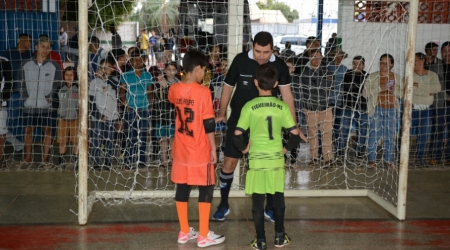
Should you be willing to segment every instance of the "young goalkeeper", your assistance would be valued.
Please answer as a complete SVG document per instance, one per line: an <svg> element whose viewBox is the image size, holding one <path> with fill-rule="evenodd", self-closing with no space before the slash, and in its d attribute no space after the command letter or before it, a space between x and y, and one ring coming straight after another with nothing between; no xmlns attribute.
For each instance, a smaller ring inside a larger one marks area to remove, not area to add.
<svg viewBox="0 0 450 250"><path fill-rule="evenodd" d="M264 200L266 194L273 194L273 208L275 220L275 247L282 247L290 243L290 239L284 231L284 218L285 212L284 189L285 181L284 154L297 146L300 142L299 132L287 104L277 98L272 96L272 89L277 86L278 73L275 67L268 64L264 64L257 69L255 83L260 96L248 102L242 107L241 114L233 138L233 142L237 149L245 153L249 152L249 164L250 168L246 177L246 185L245 189L246 193L252 195L252 204L253 218L256 231L256 238L251 245L254 249L267 249L264 227ZM282 130L283 128L290 132L290 136L285 146L282 145ZM249 129L249 143L246 145L243 134Z"/></svg>
<svg viewBox="0 0 450 250"><path fill-rule="evenodd" d="M215 181L214 165L217 161L215 141L215 121L210 90L206 87L199 84L203 79L208 62L207 58L199 51L191 50L184 55L183 64L186 75L183 82L172 84L169 90L168 99L175 107L176 112L175 131L172 154L173 159L171 180L178 185L175 196L177 212L181 229L178 236L178 243L183 244L193 239L197 239L197 247L206 247L224 242L225 236L215 234L209 230L209 219ZM193 185L198 186L199 192L198 202L200 231L199 235L194 229L189 227L188 220L188 201L191 189Z"/></svg>

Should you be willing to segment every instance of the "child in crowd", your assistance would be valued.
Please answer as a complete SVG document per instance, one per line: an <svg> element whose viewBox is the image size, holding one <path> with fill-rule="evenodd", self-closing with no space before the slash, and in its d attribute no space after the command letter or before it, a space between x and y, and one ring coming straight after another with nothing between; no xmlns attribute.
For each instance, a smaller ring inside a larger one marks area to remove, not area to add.
<svg viewBox="0 0 450 250"><path fill-rule="evenodd" d="M181 229L178 236L178 243L182 244L197 238L197 247L206 247L224 242L225 236L215 234L209 230L209 219L215 181L214 165L217 161L215 142L214 137L215 123L210 92L208 88L199 84L203 79L208 63L207 59L200 51L190 50L184 55L183 64L186 75L184 81L171 85L168 97L169 101L175 105L176 115L176 132L173 145L172 156L173 160L171 181L177 184L177 188L175 196L177 212ZM198 204L200 231L198 234L188 223L188 201L192 186L198 186L199 192Z"/></svg>
<svg viewBox="0 0 450 250"><path fill-rule="evenodd" d="M290 243L290 239L284 230L285 201L284 196L285 175L284 160L283 155L287 152L296 147L300 142L299 132L294 121L287 104L271 95L272 91L277 85L278 74L275 67L268 64L264 64L259 67L256 73L255 85L259 92L259 97L255 98L244 105L233 137L233 142L236 148L244 153L249 152L249 170L246 177L246 193L252 195L252 203L253 219L256 231L256 238L251 245L254 249L267 249L264 227L264 200L266 194L273 194L273 209L275 220L275 247L282 247ZM282 130L287 129L291 134L284 148L282 144ZM249 142L248 145L244 139L244 133L250 129Z"/></svg>
<svg viewBox="0 0 450 250"><path fill-rule="evenodd" d="M104 165L108 167L112 167L112 160L114 157L114 143L116 139L116 125L119 115L117 106L118 98L118 85L117 78L111 75L114 70L113 66L114 62L103 59L100 63L100 70L96 73L97 77L90 83L89 89L89 93L91 105L91 115L90 140L92 145L93 151L94 164L100 167L100 146L102 139L105 147Z"/></svg>
<svg viewBox="0 0 450 250"><path fill-rule="evenodd" d="M59 151L60 155L57 159L57 164L60 165L64 163L64 157L66 153L67 149L67 143L70 141L72 144L72 151L74 156L78 155L78 104L79 100L78 95L78 85L75 80L75 69L72 65L64 69L63 74L63 85L58 94L59 102L58 114L59 118L58 120L57 141L59 144Z"/></svg>
<svg viewBox="0 0 450 250"><path fill-rule="evenodd" d="M228 66L228 62L227 58L220 58L220 66L214 75L209 87L212 93L213 99L213 106L216 116L219 111L220 105L220 100L223 86L223 82L224 82L227 74ZM220 122L216 124L216 139L217 153L219 157L219 162L224 155L220 153L224 151L223 143L225 139L226 123L224 122Z"/></svg>
<svg viewBox="0 0 450 250"><path fill-rule="evenodd" d="M179 78L177 78L178 74L178 66L176 62L165 63L164 74L159 74L157 77L158 81L154 85L154 105L152 111L152 117L156 120L155 131L156 137L160 143L162 162L163 166L167 166L169 162L168 151L175 133L175 112L174 107L168 100L168 95L170 86L175 83L180 82Z"/></svg>

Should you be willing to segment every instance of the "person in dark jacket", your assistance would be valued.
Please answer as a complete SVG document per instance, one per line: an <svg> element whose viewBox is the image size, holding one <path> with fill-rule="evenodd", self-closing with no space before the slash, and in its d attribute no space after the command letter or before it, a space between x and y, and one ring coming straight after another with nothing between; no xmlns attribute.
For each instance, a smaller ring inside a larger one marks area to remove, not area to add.
<svg viewBox="0 0 450 250"><path fill-rule="evenodd" d="M319 162L318 145L318 139L317 134L320 129L322 139L322 151L324 163L324 167L328 165L334 160L332 146L333 118L332 105L330 101L331 94L333 90L334 84L332 76L327 70L326 67L321 66L321 62L323 57L321 51L318 49L311 49L309 55L309 62L303 67L301 77L301 84L302 102L303 110L305 114L308 126L308 140L310 144L310 151L311 163L315 164Z"/></svg>
<svg viewBox="0 0 450 250"><path fill-rule="evenodd" d="M356 122L358 131L357 136L357 144L356 153L358 158L361 158L365 151L368 127L367 102L365 97L362 94L365 79L367 78L368 74L364 69L365 65L365 59L361 56L354 56L352 63L352 69L346 71L342 85L342 115L337 123L339 126L339 134L337 144L339 148L344 150L348 149L349 136L353 121ZM346 150L345 153L349 153Z"/></svg>
<svg viewBox="0 0 450 250"><path fill-rule="evenodd" d="M0 57L0 117L0 168L6 167L6 164L4 160L4 148L6 136L8 132L7 125L8 112L7 111L7 104L8 100L11 96L13 89L12 67L9 61L2 57Z"/></svg>

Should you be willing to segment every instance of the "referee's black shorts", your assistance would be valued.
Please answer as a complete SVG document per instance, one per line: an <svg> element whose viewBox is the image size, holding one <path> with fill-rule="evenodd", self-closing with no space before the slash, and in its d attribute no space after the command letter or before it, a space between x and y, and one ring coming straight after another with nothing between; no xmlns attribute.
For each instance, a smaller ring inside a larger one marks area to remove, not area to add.
<svg viewBox="0 0 450 250"><path fill-rule="evenodd" d="M242 158L243 155L241 151L240 151L234 146L232 138L234 134L237 124L238 120L235 116L231 115L227 121L226 140L224 155L227 157L233 158L237 159ZM244 138L246 145L248 142L248 134L244 132Z"/></svg>

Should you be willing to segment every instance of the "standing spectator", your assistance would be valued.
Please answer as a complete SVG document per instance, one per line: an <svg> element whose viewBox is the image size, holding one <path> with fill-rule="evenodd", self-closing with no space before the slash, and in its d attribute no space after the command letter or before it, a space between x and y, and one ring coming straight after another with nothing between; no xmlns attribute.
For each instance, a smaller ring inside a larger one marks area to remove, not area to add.
<svg viewBox="0 0 450 250"><path fill-rule="evenodd" d="M328 54L337 48L338 44L337 37L337 33L332 33L332 37L330 38L326 44L325 51L325 56L328 56Z"/></svg>
<svg viewBox="0 0 450 250"><path fill-rule="evenodd" d="M109 29L112 35L112 49L121 49L122 47L122 42L120 34L119 35L113 22L111 25L110 23Z"/></svg>
<svg viewBox="0 0 450 250"><path fill-rule="evenodd" d="M216 118L216 123L226 121L226 111L229 103L231 106L231 113L227 122L226 142L231 142L240 114L241 109L246 102L258 96L258 92L254 82L254 76L257 68L263 64L271 64L277 68L278 76L278 88L271 93L275 96L280 93L283 100L287 103L292 115L295 120L295 111L294 100L289 82L289 71L284 61L272 54L273 48L273 38L271 34L267 32L260 32L255 35L253 43L253 49L247 52L243 52L237 55L234 59L227 74L222 90L219 113ZM225 156L224 161L220 175L221 189L221 201L216 212L213 216L214 220L224 221L226 216L229 212L228 198L231 186L234 176L234 171L240 158L243 156L241 151L237 150L232 143L226 143ZM266 212L272 212L272 206L270 203L266 208ZM231 97L234 86L236 87L232 100ZM306 139L302 133L302 138Z"/></svg>
<svg viewBox="0 0 450 250"><path fill-rule="evenodd" d="M156 120L155 129L156 138L159 140L161 151L162 166L168 166L169 162L168 151L171 146L175 131L175 111L173 105L168 100L168 95L171 85L180 81L178 73L178 66L176 62L170 62L165 65L164 74L159 74L157 77L157 81L154 85L153 94L153 100L152 117Z"/></svg>
<svg viewBox="0 0 450 250"><path fill-rule="evenodd" d="M107 56L107 51L103 50L100 46L100 40L95 36L91 36L90 38L89 45L88 50L89 48L89 66L88 64L89 70L89 79L91 79L95 78L95 74L98 70L100 63L101 60L106 58Z"/></svg>
<svg viewBox="0 0 450 250"><path fill-rule="evenodd" d="M71 60L74 64L75 65L77 65L78 61L78 53L75 54L70 51L74 50L78 51L78 27L75 28L75 33L70 39L68 43L68 44L69 49L68 49L67 53L71 54L69 56Z"/></svg>
<svg viewBox="0 0 450 250"><path fill-rule="evenodd" d="M343 51L338 48L329 53L331 59L333 60L331 62L327 67L329 72L333 74L334 82L333 90L331 93L331 102L335 107L334 118L334 133L336 141L336 156L339 158L343 158L345 155L345 150L346 148L344 142L345 138L339 138L342 126L342 121L344 113L344 110L342 106L342 83L345 74L347 70L346 66L341 63L343 59L347 58L347 54Z"/></svg>
<svg viewBox="0 0 450 250"><path fill-rule="evenodd" d="M208 55L209 67L212 71L214 73L217 71L220 65L220 60L222 52L220 45L212 45L208 47Z"/></svg>
<svg viewBox="0 0 450 250"><path fill-rule="evenodd" d="M124 116L125 124L125 131L127 131L127 150L125 153L125 158L128 168L133 168L132 164L137 163L136 167L145 166L146 160L147 136L150 129L149 118L150 120L150 113L149 109L152 102L152 88L151 88L153 81L151 75L144 69L144 60L145 54L141 54L138 50L134 50L130 56L130 60L133 68L134 69L123 74L120 80L120 96L126 108Z"/></svg>
<svg viewBox="0 0 450 250"><path fill-rule="evenodd" d="M419 52L415 55L414 76L414 81L412 101L412 114L411 129L416 129L417 133L417 151L415 159L416 163L420 166L425 166L424 155L425 157L427 143L429 139L430 132L429 127L431 123L430 106L433 102L435 94L441 90L441 86L437 74L424 68L426 57L424 54Z"/></svg>
<svg viewBox="0 0 450 250"><path fill-rule="evenodd" d="M323 56L319 49L313 49L309 51L310 59L309 61L303 69L300 76L302 99L302 105L308 126L308 140L310 143L310 151L311 165L317 164L320 162L318 150L319 146L317 132L321 132L323 153L324 167L329 167L334 158L332 147L333 117L332 107L330 101L334 86L334 82L330 72L327 71L327 68L321 65Z"/></svg>
<svg viewBox="0 0 450 250"><path fill-rule="evenodd" d="M60 55L63 63L65 62L66 56L65 52L68 42L68 36L66 32L65 31L64 27L61 26L60 29L59 41Z"/></svg>
<svg viewBox="0 0 450 250"><path fill-rule="evenodd" d="M394 65L394 59L392 55L388 54L383 54L380 58L380 71L371 73L366 80L363 91L363 96L367 98L367 104L369 120L368 162L368 168L376 168L377 148L379 140L383 137L384 151L384 158L385 166L393 169L394 156L397 125L397 120L399 115L400 109L399 99L403 97L403 81L399 75L391 71Z"/></svg>
<svg viewBox="0 0 450 250"><path fill-rule="evenodd" d="M428 67L432 65L436 65L437 64L442 63L442 60L436 57L439 51L439 46L437 43L433 42L430 42L425 45L425 49L426 57L425 66Z"/></svg>
<svg viewBox="0 0 450 250"><path fill-rule="evenodd" d="M157 36L155 31L153 30L151 31L151 35L148 39L150 52L149 51L150 61L150 65L154 65L156 62L156 57L155 59L156 54L160 52L161 51L160 46L161 48L161 38L158 36ZM169 60L171 60L170 58Z"/></svg>
<svg viewBox="0 0 450 250"><path fill-rule="evenodd" d="M340 148L348 148L349 137L353 119L356 123L358 132L357 137L356 157L361 159L365 153L366 147L365 148L366 143L368 127L367 102L366 98L362 94L365 80L369 74L364 70L365 64L365 59L361 56L354 56L352 63L352 69L347 71L345 74L342 85L343 107L343 113L341 118L338 143Z"/></svg>
<svg viewBox="0 0 450 250"><path fill-rule="evenodd" d="M0 168L5 168L6 164L4 156L4 149L7 132L8 134L7 123L8 116L7 107L7 102L11 95L13 87L12 69L9 61L1 57L0 58L0 105L1 103L0 110Z"/></svg>
<svg viewBox="0 0 450 250"><path fill-rule="evenodd" d="M50 146L52 139L52 130L55 126L55 120L56 112L53 111L58 107L58 102L57 93L61 87L62 73L59 64L48 58L51 50L52 42L47 36L40 36L35 43L36 55L31 59L24 62L18 74L18 79L20 86L21 97L24 101L25 131L25 156L24 161L20 164L23 166L30 164L33 160L32 155L33 132L35 127L42 127L44 134L44 143L42 163L42 168L49 168L49 156Z"/></svg>
<svg viewBox="0 0 450 250"><path fill-rule="evenodd" d="M57 141L59 144L59 152L60 154L58 158L57 165L63 164L67 149L67 143L70 141L72 144L72 149L74 157L78 154L78 105L79 100L78 95L78 85L75 80L75 68L71 66L64 68L63 77L63 85L58 94L59 100L58 117L59 115L58 124L57 137Z"/></svg>
<svg viewBox="0 0 450 250"><path fill-rule="evenodd" d="M8 116L7 125L9 132L6 137L7 141L12 143L15 149L15 151L19 151L23 149L23 137L24 133L23 122L23 109L22 111L23 103L20 95L18 78L18 73L21 67L22 63L32 57L31 47L32 43L32 38L29 34L23 33L19 35L17 47L4 51L3 50L2 56L10 61L12 69L13 85L13 91L12 95L9 99L7 105Z"/></svg>
<svg viewBox="0 0 450 250"><path fill-rule="evenodd" d="M434 106L436 107L435 114L435 135L433 147L433 158L430 162L431 165L436 165L442 162L450 161L450 146L445 147L445 141L447 140L450 129L450 41L445 41L441 47L441 53L442 63L437 62L437 63L430 66L430 70L438 74L441 85L441 90L435 97Z"/></svg>
<svg viewBox="0 0 450 250"><path fill-rule="evenodd" d="M286 42L285 45L285 49L282 50L280 56L285 62L288 59L295 57L295 52L291 50L291 44L290 42Z"/></svg>
<svg viewBox="0 0 450 250"><path fill-rule="evenodd" d="M146 29L142 29L141 32L139 42L140 46L139 49L145 53L147 55L148 55L149 45L149 38Z"/></svg>
<svg viewBox="0 0 450 250"><path fill-rule="evenodd" d="M96 168L100 168L100 149L101 141L103 141L105 146L104 165L110 168L112 167L112 160L114 157L114 143L116 139L116 124L119 117L119 113L117 109L118 97L118 84L115 77L112 74L114 70L113 63L103 59L100 64L101 67L96 77L90 84L89 88L91 120L90 135L91 148L93 149L94 167Z"/></svg>
<svg viewBox="0 0 450 250"><path fill-rule="evenodd" d="M304 52L298 55L294 58L294 64L296 68L295 73L296 74L301 74L302 70L302 66L303 67L308 63L310 59L309 55L309 51L313 49L319 49L321 46L321 41L319 40L314 36L311 36L307 38L306 43L306 48Z"/></svg>
<svg viewBox="0 0 450 250"><path fill-rule="evenodd" d="M213 103L213 108L216 115L219 111L220 103L220 99L222 91L224 81L225 81L228 70L228 62L227 58L222 58L220 61L220 70L213 75L213 78L209 87L212 93ZM223 145L224 139L224 134L226 131L226 125L224 122L216 123L216 144L218 153L219 161L223 160L223 156L221 153L221 149Z"/></svg>

